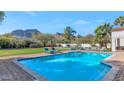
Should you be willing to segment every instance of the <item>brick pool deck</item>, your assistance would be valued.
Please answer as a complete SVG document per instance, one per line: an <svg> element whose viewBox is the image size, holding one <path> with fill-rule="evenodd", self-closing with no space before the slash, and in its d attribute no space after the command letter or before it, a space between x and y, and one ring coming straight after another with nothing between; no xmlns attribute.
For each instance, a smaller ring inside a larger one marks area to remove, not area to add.
<svg viewBox="0 0 124 93"><path fill-rule="evenodd" d="M42 53L40 54L32 54L26 55L12 56L4 57L0 57L0 80L7 81L31 81L36 80L36 78L27 72L22 68L20 67L16 64L14 62L15 59L28 58L42 56L49 55L51 54ZM115 52L117 53L113 53L115 54L104 62L108 63L112 63L110 64L117 66L119 69L113 80L116 81L124 81L124 52ZM64 51L67 52L69 51Z"/></svg>
<svg viewBox="0 0 124 93"><path fill-rule="evenodd" d="M43 56L50 55L52 54L43 53L39 53L41 54L34 54L20 55L14 56L0 57L0 81L32 81L37 80L34 76L30 74L17 64L15 64L15 60L18 59L27 58L38 57ZM62 53L69 52L67 51L63 51ZM47 80L43 78L43 79L40 80ZM35 74L37 75L36 72Z"/></svg>
<svg viewBox="0 0 124 93"><path fill-rule="evenodd" d="M12 56L4 57L0 57L0 80L5 81L33 81L37 79L28 73L23 69L16 64L14 62L15 59L26 58L34 57L48 55L46 54L42 54L44 53L40 54L36 54L26 55Z"/></svg>
<svg viewBox="0 0 124 93"><path fill-rule="evenodd" d="M106 62L118 67L119 69L119 70L115 76L113 80L116 81L124 81L124 52L117 52L115 53L114 53L112 57L106 60Z"/></svg>

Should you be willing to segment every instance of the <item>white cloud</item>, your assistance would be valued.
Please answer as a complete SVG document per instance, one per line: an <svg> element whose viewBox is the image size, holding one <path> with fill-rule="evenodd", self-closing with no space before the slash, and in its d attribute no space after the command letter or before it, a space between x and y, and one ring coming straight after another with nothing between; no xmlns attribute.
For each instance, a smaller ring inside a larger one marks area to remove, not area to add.
<svg viewBox="0 0 124 93"><path fill-rule="evenodd" d="M31 11L23 11L26 13L32 16L36 16L36 13L35 13Z"/></svg>
<svg viewBox="0 0 124 93"><path fill-rule="evenodd" d="M84 20L76 20L78 21L74 22L74 25L82 25L92 23L90 21Z"/></svg>

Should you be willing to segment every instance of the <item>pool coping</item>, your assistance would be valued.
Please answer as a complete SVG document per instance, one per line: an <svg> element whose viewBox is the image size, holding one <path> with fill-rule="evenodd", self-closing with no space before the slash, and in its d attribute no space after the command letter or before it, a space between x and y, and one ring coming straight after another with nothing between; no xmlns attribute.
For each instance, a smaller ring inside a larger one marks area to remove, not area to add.
<svg viewBox="0 0 124 93"><path fill-rule="evenodd" d="M35 78L34 82L35 81L48 81L48 79L41 75L31 69L20 63L19 64L19 60L31 59L43 57L51 56L64 54L74 52L81 52L79 51L70 51L68 52L60 53L54 54L50 55L52 54L48 55L44 55L36 57L20 58L14 59L13 63L14 63L20 67L25 71Z"/></svg>
<svg viewBox="0 0 124 93"><path fill-rule="evenodd" d="M107 73L102 80L105 81L113 81L119 70L119 67L115 65L113 65L113 64L108 62L108 59L110 59L116 55L116 52L114 52L111 56L103 60L102 63L106 64L107 65L112 67L108 73L107 71Z"/></svg>
<svg viewBox="0 0 124 93"><path fill-rule="evenodd" d="M48 81L48 79L37 73L31 69L28 68L24 65L18 62L18 60L14 60L14 62L12 63L14 63L20 67L25 71L35 78L34 81Z"/></svg>
<svg viewBox="0 0 124 93"><path fill-rule="evenodd" d="M68 51L70 52L60 53L50 55L46 55L35 57L23 58L15 59L14 62L16 64L20 67L25 71L34 77L36 79L33 81L48 81L48 79L41 75L29 68L28 68L22 64L17 61L21 60L30 59L44 57L58 55L64 54L72 52L84 52L82 51ZM107 63L107 59L109 59L115 55L117 54L115 53L113 54L109 57L101 61L101 63L107 65L107 66L111 66L113 68L109 69L111 70L107 72L107 73L101 81L110 81L114 80L115 76L118 72L119 71L119 67L114 65L110 63ZM106 53L104 52L96 52L99 53Z"/></svg>

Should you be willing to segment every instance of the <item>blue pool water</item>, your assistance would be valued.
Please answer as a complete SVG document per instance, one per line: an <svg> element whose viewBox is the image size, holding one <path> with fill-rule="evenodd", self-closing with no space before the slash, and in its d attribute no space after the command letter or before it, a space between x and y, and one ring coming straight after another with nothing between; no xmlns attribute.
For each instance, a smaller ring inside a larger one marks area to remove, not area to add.
<svg viewBox="0 0 124 93"><path fill-rule="evenodd" d="M111 67L100 62L104 59L110 56L112 54L98 53L92 53L76 52L72 52L70 53L60 54L56 55L41 57L36 58L28 59L19 60L19 62L28 68L31 69L37 73L43 76L49 80L60 81L85 81L98 80L102 80L102 79L111 68Z"/></svg>

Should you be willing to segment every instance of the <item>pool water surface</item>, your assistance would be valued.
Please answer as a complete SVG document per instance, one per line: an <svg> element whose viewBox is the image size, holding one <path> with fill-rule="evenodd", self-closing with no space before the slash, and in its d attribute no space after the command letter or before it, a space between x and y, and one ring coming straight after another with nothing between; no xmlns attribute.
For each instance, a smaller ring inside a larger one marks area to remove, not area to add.
<svg viewBox="0 0 124 93"><path fill-rule="evenodd" d="M109 66L101 62L103 60L108 57L112 55L113 54L105 53L100 53L82 52L69 52L71 53L60 54L49 56L40 57L27 59L19 60L19 63L23 64L26 67L30 69L43 76L49 80L56 81L95 81L102 80L107 73L111 68L111 66Z"/></svg>

